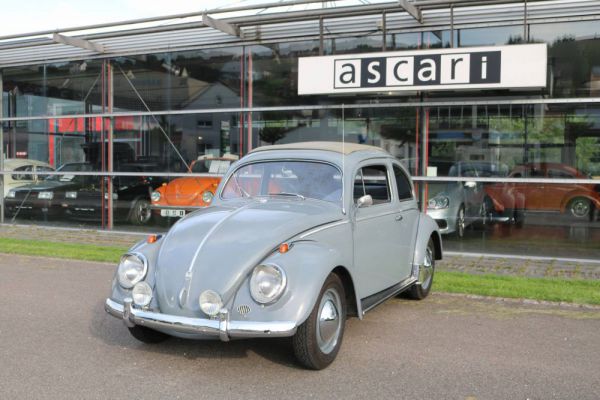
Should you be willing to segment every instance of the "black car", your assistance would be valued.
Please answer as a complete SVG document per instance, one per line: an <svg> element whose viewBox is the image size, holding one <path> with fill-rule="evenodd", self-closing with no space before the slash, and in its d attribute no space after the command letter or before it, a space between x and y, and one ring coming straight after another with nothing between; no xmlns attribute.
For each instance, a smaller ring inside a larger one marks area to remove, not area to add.
<svg viewBox="0 0 600 400"><path fill-rule="evenodd" d="M62 205L66 197L66 193L93 184L93 181L97 181L99 177L69 174L69 172L92 172L98 169L93 164L87 163L66 163L57 170L66 174L58 175L51 175L42 181L36 183L23 186L10 190L5 199L5 214L8 218L25 217L42 217L43 219L60 217L64 215L64 209Z"/></svg>
<svg viewBox="0 0 600 400"><path fill-rule="evenodd" d="M115 222L129 222L136 225L143 225L149 223L152 217L150 206L150 196L153 190L162 184L164 180L141 176L116 176L112 178L113 190L113 217ZM102 217L102 208L107 214L109 195L107 189L107 179L96 180L95 184L82 186L74 189L67 193L62 205L67 216L72 219L80 221L99 221ZM135 173L145 172L150 173L160 170L160 165L153 163L128 163L119 165L116 171L137 172Z"/></svg>

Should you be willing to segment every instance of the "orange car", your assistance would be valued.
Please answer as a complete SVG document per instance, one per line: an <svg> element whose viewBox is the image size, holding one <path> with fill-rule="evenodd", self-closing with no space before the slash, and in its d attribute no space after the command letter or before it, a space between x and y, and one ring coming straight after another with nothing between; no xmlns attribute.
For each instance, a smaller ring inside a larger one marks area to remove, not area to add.
<svg viewBox="0 0 600 400"><path fill-rule="evenodd" d="M168 183L164 184L153 192L151 196L152 208L159 215L163 217L182 217L188 212L200 207L207 207L211 202L221 177L211 176L203 177L185 177L177 178ZM211 155L205 155L200 157L190 165L189 173L203 173L223 175L232 163L240 157L226 153L223 157L215 157Z"/></svg>
<svg viewBox="0 0 600 400"><path fill-rule="evenodd" d="M551 211L565 213L577 219L594 219L594 210L600 209L600 184L571 184L559 183L533 184L525 183L509 183L488 185L484 187L486 194L484 201L487 211L491 212L497 216L502 216L517 223L522 222L523 211ZM566 179L586 179L590 178L574 168L567 165L556 163L532 163L518 166L510 173L509 178L543 178Z"/></svg>

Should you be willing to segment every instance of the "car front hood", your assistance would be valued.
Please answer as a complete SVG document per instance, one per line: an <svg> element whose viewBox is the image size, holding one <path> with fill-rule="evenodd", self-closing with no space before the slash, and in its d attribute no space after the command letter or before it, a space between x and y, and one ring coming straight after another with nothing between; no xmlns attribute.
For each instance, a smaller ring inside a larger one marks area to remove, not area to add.
<svg viewBox="0 0 600 400"><path fill-rule="evenodd" d="M206 190L212 189L213 193L220 180L219 178L200 178L202 177L190 178L185 177L173 180L165 187L165 200L169 206L200 206L205 205L202 199L202 193Z"/></svg>
<svg viewBox="0 0 600 400"><path fill-rule="evenodd" d="M35 192L44 191L49 191L66 188L74 185L74 182L46 181L42 181L37 183L19 186L18 188L14 189L16 192L20 192L37 191Z"/></svg>
<svg viewBox="0 0 600 400"><path fill-rule="evenodd" d="M238 207L215 206L191 214L175 224L164 239L157 259L155 292L162 312L178 315L197 316L199 308L198 300L201 292L208 289L215 291L221 295L225 304L231 299L240 284L257 264L261 261L281 243L301 232L323 224L339 220L343 217L340 208L332 203L310 200L286 199L271 199L252 200Z"/></svg>

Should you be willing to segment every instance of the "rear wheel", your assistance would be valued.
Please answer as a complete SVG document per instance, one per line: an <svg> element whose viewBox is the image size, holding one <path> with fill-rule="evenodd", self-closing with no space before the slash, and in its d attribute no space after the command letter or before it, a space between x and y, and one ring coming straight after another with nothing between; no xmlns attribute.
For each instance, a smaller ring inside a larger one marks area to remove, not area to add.
<svg viewBox="0 0 600 400"><path fill-rule="evenodd" d="M427 247L425 256L419 274L419 282L415 283L407 292L407 297L417 300L421 300L428 296L432 286L435 269L435 247L432 239L430 237Z"/></svg>
<svg viewBox="0 0 600 400"><path fill-rule="evenodd" d="M306 368L317 370L323 369L333 362L341 346L345 327L346 311L345 291L341 279L335 274L330 274L324 284L317 301L311 313L307 319L298 329L292 340L294 352L299 362Z"/></svg>
<svg viewBox="0 0 600 400"><path fill-rule="evenodd" d="M137 325L128 329L131 335L138 340L144 343L151 344L161 343L169 338L169 335L141 326Z"/></svg>
<svg viewBox="0 0 600 400"><path fill-rule="evenodd" d="M577 219L588 219L591 217L593 208L591 201L589 199L581 197L577 197L570 201L567 207L567 212L573 217Z"/></svg>

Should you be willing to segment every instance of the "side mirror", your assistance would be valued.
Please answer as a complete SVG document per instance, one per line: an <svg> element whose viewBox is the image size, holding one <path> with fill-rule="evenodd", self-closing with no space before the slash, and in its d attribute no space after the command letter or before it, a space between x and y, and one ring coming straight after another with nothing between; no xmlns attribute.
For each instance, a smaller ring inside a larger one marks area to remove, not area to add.
<svg viewBox="0 0 600 400"><path fill-rule="evenodd" d="M364 195L358 199L356 203L358 209L359 208L368 207L373 205L373 200L371 195Z"/></svg>
<svg viewBox="0 0 600 400"><path fill-rule="evenodd" d="M464 186L467 188L475 188L477 185L477 183L473 181L466 181L468 182L464 182Z"/></svg>

